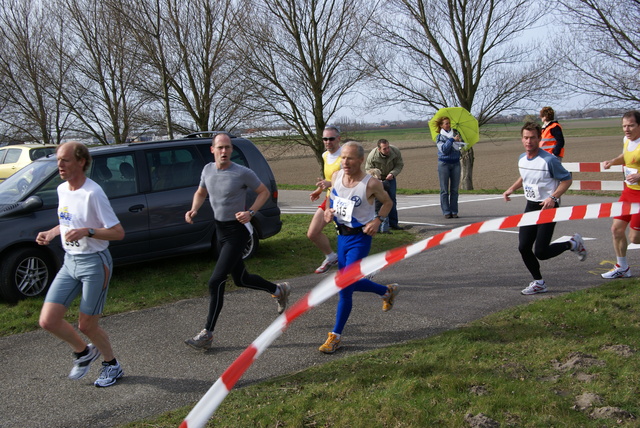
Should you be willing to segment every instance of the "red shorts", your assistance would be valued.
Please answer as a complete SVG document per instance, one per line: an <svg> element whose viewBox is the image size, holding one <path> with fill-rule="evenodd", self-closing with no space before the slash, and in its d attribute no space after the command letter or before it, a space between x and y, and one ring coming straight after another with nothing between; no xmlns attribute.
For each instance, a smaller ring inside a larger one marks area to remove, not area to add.
<svg viewBox="0 0 640 428"><path fill-rule="evenodd" d="M321 209L324 211L326 210L326 206L328 198L325 198L322 204L317 207Z"/></svg>
<svg viewBox="0 0 640 428"><path fill-rule="evenodd" d="M640 203L640 190L631 189L626 185L619 199L619 202ZM625 215L614 217L615 219L619 219L629 223L629 227L634 230L640 230L640 214L635 214L631 215Z"/></svg>

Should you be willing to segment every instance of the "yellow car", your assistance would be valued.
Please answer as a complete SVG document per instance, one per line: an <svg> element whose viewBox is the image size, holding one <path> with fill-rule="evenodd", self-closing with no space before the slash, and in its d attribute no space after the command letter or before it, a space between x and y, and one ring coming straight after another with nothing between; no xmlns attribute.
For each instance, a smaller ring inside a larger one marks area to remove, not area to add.
<svg viewBox="0 0 640 428"><path fill-rule="evenodd" d="M20 144L16 145L11 145L0 147L0 183L23 167L27 165L36 159L55 153L57 145L33 144Z"/></svg>

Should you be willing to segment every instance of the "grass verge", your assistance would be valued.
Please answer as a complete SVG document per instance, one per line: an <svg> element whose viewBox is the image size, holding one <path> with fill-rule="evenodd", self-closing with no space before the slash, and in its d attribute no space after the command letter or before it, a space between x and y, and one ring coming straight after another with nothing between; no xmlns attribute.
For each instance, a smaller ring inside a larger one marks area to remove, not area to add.
<svg viewBox="0 0 640 428"><path fill-rule="evenodd" d="M430 338L357 355L233 391L229 394L208 425L218 427L254 426L301 427L305 426L394 427L594 427L637 426L636 415L640 415L640 361L634 348L640 340L640 295L637 291L640 280L610 281L599 287L542 300L496 313L458 329ZM186 407L156 418L125 425L129 428L178 426L191 407Z"/></svg>
<svg viewBox="0 0 640 428"><path fill-rule="evenodd" d="M208 294L207 283L215 263L210 253L205 253L119 267L115 268L110 287L104 315L109 315L171 303L179 300L204 296ZM309 215L286 215L281 216L283 223L283 229L279 234L261 242L257 256L245 262L248 270L270 280L276 281L312 273L322 260L321 254L305 235L311 218ZM0 336L27 332L38 328L38 319L44 298L34 298L21 301L15 305L0 303ZM373 241L372 254L414 242L414 235L408 232L395 232L391 234L379 234ZM74 324L77 320L79 299L75 299L65 319ZM336 235L329 225L325 230L334 248L336 244ZM235 288L230 277L226 290Z"/></svg>

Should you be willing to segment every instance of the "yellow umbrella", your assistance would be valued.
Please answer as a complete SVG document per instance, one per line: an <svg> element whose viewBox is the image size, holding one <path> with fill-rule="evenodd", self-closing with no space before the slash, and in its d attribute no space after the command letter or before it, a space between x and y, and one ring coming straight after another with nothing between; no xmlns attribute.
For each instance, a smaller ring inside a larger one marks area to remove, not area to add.
<svg viewBox="0 0 640 428"><path fill-rule="evenodd" d="M448 117L451 123L451 127L460 133L463 140L466 144L465 150L467 150L477 142L479 141L479 127L477 119L463 107L450 107L440 109L429 122L432 139L436 141L439 130L436 123L439 118L444 117Z"/></svg>

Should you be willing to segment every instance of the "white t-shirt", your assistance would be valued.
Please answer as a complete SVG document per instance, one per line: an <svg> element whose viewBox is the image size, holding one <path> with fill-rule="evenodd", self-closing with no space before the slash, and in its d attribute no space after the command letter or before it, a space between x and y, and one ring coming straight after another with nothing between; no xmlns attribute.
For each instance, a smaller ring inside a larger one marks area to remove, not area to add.
<svg viewBox="0 0 640 428"><path fill-rule="evenodd" d="M109 241L85 237L77 241L67 242L65 236L68 230L80 228L110 228L120 223L112 208L108 199L102 188L91 179L87 178L85 182L81 188L71 191L67 182L60 184L57 189L59 201L58 212L61 238L64 250L70 254L89 254L103 251L109 247Z"/></svg>
<svg viewBox="0 0 640 428"><path fill-rule="evenodd" d="M523 181L522 185L526 199L535 202L540 202L551 196L558 186L559 182L571 179L571 173L566 170L562 165L559 159L544 150L539 150L538 155L532 159L528 159L526 153L521 154L518 163L519 170Z"/></svg>

